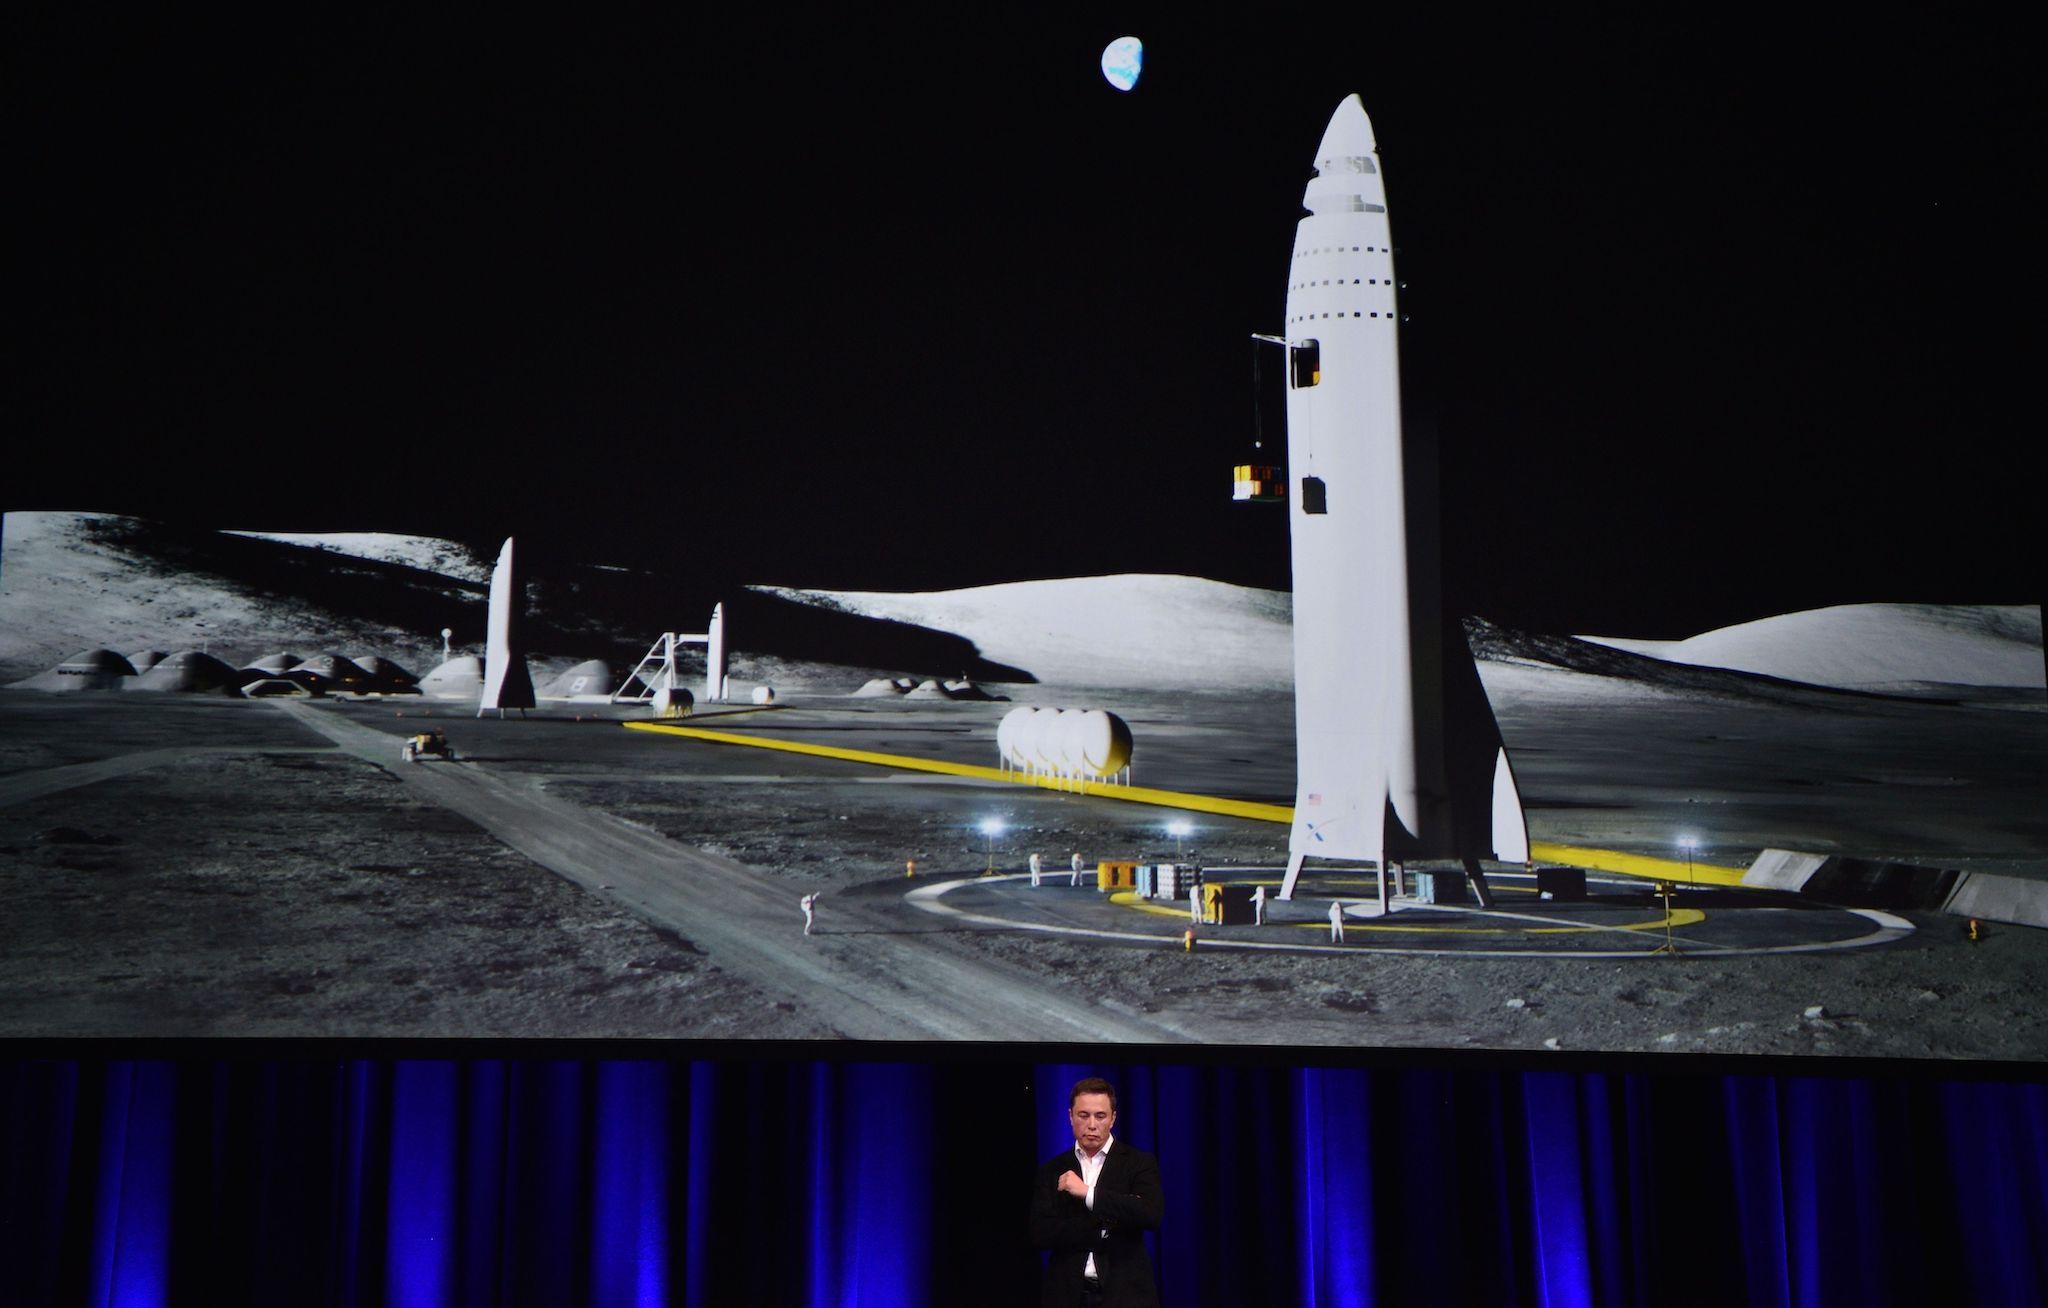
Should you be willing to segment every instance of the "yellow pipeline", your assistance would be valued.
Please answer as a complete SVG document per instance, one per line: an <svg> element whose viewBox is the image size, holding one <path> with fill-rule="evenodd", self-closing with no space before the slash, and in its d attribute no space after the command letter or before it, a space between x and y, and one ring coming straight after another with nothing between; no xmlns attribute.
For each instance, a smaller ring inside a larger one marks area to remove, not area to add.
<svg viewBox="0 0 2048 1308"><path fill-rule="evenodd" d="M1286 823L1293 821L1291 807L1147 788L1008 771L990 767L838 747L649 722L630 722L623 724L630 729L675 735L722 744L734 744L901 769L959 776L994 782L1031 785L1042 788L1249 819Z"/></svg>
<svg viewBox="0 0 2048 1308"><path fill-rule="evenodd" d="M1744 869L1694 862L1689 865L1685 862L1620 852L1532 842L1531 854L1534 859L1565 864L1569 866L1685 885L1694 883L1721 886L1741 886Z"/></svg>
<svg viewBox="0 0 2048 1308"><path fill-rule="evenodd" d="M959 776L999 783L1019 784L1144 804L1291 825L1294 814L1291 806L1032 774L961 763L652 722L637 721L621 724L629 729L684 737L714 743L746 746L913 771ZM1696 862L1692 863L1619 852L1540 843L1530 846L1533 859L1652 880L1727 886L1742 885L1743 869Z"/></svg>

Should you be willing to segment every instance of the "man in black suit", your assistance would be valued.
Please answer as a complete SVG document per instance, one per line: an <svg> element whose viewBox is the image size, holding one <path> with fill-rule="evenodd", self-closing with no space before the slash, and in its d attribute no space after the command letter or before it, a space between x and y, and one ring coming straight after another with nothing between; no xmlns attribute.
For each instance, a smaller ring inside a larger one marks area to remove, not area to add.
<svg viewBox="0 0 2048 1308"><path fill-rule="evenodd" d="M1111 1133L1116 1117L1116 1091L1106 1079L1090 1078L1077 1082L1070 1095L1070 1118L1076 1146L1039 1166L1031 1202L1030 1225L1033 1246L1052 1251L1045 1267L1041 1298L1042 1308L1156 1308L1158 1301L1153 1271L1142 1233L1158 1228L1164 1206L1155 1157L1115 1141Z"/></svg>

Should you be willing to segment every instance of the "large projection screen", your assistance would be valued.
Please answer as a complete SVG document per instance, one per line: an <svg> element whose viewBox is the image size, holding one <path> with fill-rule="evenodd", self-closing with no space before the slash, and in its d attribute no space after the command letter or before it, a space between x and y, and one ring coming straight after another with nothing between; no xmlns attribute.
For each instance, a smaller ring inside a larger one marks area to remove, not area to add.
<svg viewBox="0 0 2048 1308"><path fill-rule="evenodd" d="M0 568L0 1036L615 1039L1407 1049L2040 1061L2048 1035L2032 986L2048 956L2047 732L2024 333L2033 212L2008 193L2035 170L2032 66L1960 17L1855 32L1655 19L1467 23L1245 10L1117 28L1077 15L766 15L529 25L198 15L48 16L20 31L17 366ZM1105 47L1139 37L1143 61L1106 76Z"/></svg>

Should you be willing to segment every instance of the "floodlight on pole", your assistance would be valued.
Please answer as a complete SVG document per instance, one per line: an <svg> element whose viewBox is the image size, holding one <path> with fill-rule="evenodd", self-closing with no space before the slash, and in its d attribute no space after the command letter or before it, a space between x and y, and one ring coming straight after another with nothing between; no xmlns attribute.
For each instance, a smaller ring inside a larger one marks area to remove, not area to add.
<svg viewBox="0 0 2048 1308"><path fill-rule="evenodd" d="M1177 861L1184 857L1184 844L1186 836L1191 833L1192 827L1188 821L1178 819L1168 823L1167 832L1175 837L1177 844Z"/></svg>
<svg viewBox="0 0 2048 1308"><path fill-rule="evenodd" d="M1664 944L1650 952L1676 955L1678 952L1672 932L1672 909L1671 898L1673 887L1668 878L1661 882L1660 888L1664 901L1664 921L1666 940ZM1693 867L1693 852L1699 843L1696 835L1685 833L1677 836L1677 843L1686 853L1689 885L1696 885L1696 880Z"/></svg>
<svg viewBox="0 0 2048 1308"><path fill-rule="evenodd" d="M988 853L988 863L984 875L992 875L995 871L993 852L993 841L1004 829L1004 824L1000 819L991 817L982 820L978 827L987 839Z"/></svg>

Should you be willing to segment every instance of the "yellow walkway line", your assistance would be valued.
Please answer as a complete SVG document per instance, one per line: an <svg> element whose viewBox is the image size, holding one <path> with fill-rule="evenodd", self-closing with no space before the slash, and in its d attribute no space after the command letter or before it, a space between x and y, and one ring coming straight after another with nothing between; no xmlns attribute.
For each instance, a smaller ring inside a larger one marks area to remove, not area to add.
<svg viewBox="0 0 2048 1308"><path fill-rule="evenodd" d="M958 776L998 783L1029 785L1044 789L1290 825L1294 819L1292 806L1222 798L1175 791L1059 778L941 760L861 750L655 722L634 721L621 724L627 729L914 771ZM1651 880L1729 886L1742 885L1743 869L1695 862L1689 866L1684 862L1641 855L1533 842L1531 852L1534 859Z"/></svg>

